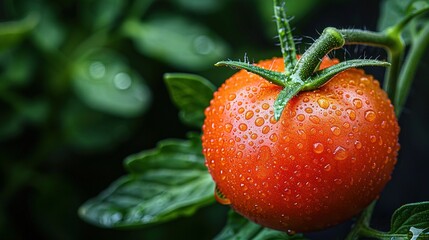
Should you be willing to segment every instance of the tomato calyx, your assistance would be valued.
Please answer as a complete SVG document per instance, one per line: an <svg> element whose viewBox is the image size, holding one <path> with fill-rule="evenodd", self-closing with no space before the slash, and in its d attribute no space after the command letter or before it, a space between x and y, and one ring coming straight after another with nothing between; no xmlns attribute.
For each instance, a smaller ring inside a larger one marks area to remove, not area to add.
<svg viewBox="0 0 429 240"><path fill-rule="evenodd" d="M329 81L335 75L347 69L366 66L382 66L386 67L391 65L387 62L365 59L358 59L346 61L322 70L317 70L322 60L330 51L343 47L346 42L343 35L340 30L332 27L326 28L321 35L302 56L298 61L291 61L292 58L288 54L295 52L294 45L289 42L293 42L291 34L285 34L285 32L290 33L289 25L284 24L288 30L282 28L278 29L280 38L285 37L290 40L281 40L282 53L284 53L285 69L283 72L278 72L261 68L246 62L228 61L221 61L215 64L215 66L226 66L243 69L260 76L272 83L284 88L279 94L274 104L274 117L278 121L285 107L290 100L301 91L307 91L317 89ZM275 10L277 15L278 7ZM287 18L282 18L287 22ZM296 60L296 56L292 57Z"/></svg>

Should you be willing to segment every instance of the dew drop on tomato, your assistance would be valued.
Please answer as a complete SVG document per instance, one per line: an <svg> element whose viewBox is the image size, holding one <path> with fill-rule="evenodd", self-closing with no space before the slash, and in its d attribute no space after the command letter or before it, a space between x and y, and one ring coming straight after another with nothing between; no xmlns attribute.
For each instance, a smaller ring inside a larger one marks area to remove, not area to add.
<svg viewBox="0 0 429 240"><path fill-rule="evenodd" d="M369 110L365 112L365 116L364 114L366 120L370 122L372 122L376 119L376 115L374 111L370 110Z"/></svg>
<svg viewBox="0 0 429 240"><path fill-rule="evenodd" d="M318 154L322 153L324 151L324 147L322 143L315 143L313 146L313 151Z"/></svg>
<svg viewBox="0 0 429 240"><path fill-rule="evenodd" d="M341 129L337 126L332 126L331 129L332 133L337 136L339 136L341 133Z"/></svg>
<svg viewBox="0 0 429 240"><path fill-rule="evenodd" d="M326 109L328 108L330 104L329 104L328 100L327 100L324 98L319 98L317 101L318 105L322 108Z"/></svg>
<svg viewBox="0 0 429 240"><path fill-rule="evenodd" d="M347 158L348 157L347 150L341 146L339 146L334 150L333 155L334 153L334 158L337 160L343 160Z"/></svg>
<svg viewBox="0 0 429 240"><path fill-rule="evenodd" d="M353 100L353 105L358 109L360 109L362 106L362 101L359 99L357 98Z"/></svg>
<svg viewBox="0 0 429 240"><path fill-rule="evenodd" d="M262 126L265 122L263 118L262 117L258 117L255 121L255 125L258 126Z"/></svg>
<svg viewBox="0 0 429 240"><path fill-rule="evenodd" d="M245 115L245 119L248 120L252 118L254 114L254 112L250 110L246 112Z"/></svg>

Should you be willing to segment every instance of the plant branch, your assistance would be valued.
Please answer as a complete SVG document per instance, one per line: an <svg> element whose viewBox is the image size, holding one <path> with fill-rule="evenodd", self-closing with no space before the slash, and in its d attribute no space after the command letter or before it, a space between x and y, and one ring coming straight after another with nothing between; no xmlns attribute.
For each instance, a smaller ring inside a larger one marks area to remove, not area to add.
<svg viewBox="0 0 429 240"><path fill-rule="evenodd" d="M288 19L287 18L285 7L285 2L277 0L273 0L274 2L274 14L277 25L277 29L280 42L281 50L284 62L286 75L290 75L292 72L297 62L296 57L295 45L294 43L292 34Z"/></svg>

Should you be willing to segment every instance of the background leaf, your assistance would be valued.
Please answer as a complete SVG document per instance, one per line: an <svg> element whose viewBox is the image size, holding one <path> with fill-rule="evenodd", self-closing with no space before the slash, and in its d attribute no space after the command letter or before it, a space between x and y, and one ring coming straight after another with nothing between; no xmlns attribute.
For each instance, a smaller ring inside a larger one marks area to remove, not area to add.
<svg viewBox="0 0 429 240"><path fill-rule="evenodd" d="M125 35L131 38L135 43L137 48L141 53L163 61L173 66L184 69L191 70L199 70L206 69L214 63L222 59L226 55L228 47L226 43L204 26L185 18L168 14L155 16L146 22L140 22L132 20L125 23L124 28Z"/></svg>
<svg viewBox="0 0 429 240"><path fill-rule="evenodd" d="M297 234L291 236L283 232L278 231L262 227L262 226L255 223L241 216L235 212L231 210L229 213L227 224L219 235L216 236L215 240L278 240L287 240L292 239L296 240L305 239L301 234Z"/></svg>
<svg viewBox="0 0 429 240"><path fill-rule="evenodd" d="M428 234L427 230L429 230L429 202L420 202L418 203L414 203L405 205L401 207L395 211L392 217L391 224L391 229L388 233L401 234L406 234L408 235L412 228L414 233L419 233L420 235L424 235L429 238L429 234ZM423 231L415 231L419 229Z"/></svg>
<svg viewBox="0 0 429 240"><path fill-rule="evenodd" d="M378 30L382 31L398 23L405 17L413 11L417 10L417 9L429 6L429 0L383 0L382 4L380 16L378 22ZM411 38L419 28L421 24L427 24L427 13L426 17L413 20L415 24L411 24L405 28L403 36L405 41L409 42Z"/></svg>
<svg viewBox="0 0 429 240"><path fill-rule="evenodd" d="M33 12L29 14L21 20L16 21L4 22L0 23L0 54L4 50L13 46L21 41L38 23L39 19L39 15Z"/></svg>
<svg viewBox="0 0 429 240"><path fill-rule="evenodd" d="M143 82L141 77L133 70L129 68L123 58L117 53L110 50L102 49L92 50L86 57L76 63L73 73L74 87L77 94L88 106L101 111L123 117L132 117L140 114L146 110L150 102L151 95L148 88Z"/></svg>
<svg viewBox="0 0 429 240"><path fill-rule="evenodd" d="M165 140L155 150L147 151L129 157L126 162L132 174L123 177L116 181L106 190L97 197L85 203L79 210L80 216L91 223L104 227L122 228L127 227L142 227L167 221L179 217L193 214L197 209L214 201L214 184L207 170L204 166L204 159L198 145L191 141Z"/></svg>
<svg viewBox="0 0 429 240"><path fill-rule="evenodd" d="M164 79L173 102L180 110L180 117L181 121L191 126L199 128L202 126L205 117L204 112L205 108L208 107L216 87L204 78L197 75L189 74L164 74Z"/></svg>

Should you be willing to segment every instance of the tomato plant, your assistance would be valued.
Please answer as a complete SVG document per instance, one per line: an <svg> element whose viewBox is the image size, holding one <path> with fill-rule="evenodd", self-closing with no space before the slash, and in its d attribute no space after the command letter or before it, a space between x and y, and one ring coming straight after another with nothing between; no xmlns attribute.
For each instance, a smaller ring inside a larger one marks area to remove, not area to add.
<svg viewBox="0 0 429 240"><path fill-rule="evenodd" d="M427 16L428 0L381 0L378 31L358 29L375 29L378 2L342 1L286 1L286 10L294 15L295 37L326 28L315 41L293 38L284 6L275 0L275 11L278 39L273 40L275 28L271 27L272 6L269 1L180 0L146 1L81 0L77 1L26 0L4 0L0 8L0 60L1 150L0 235L6 239L149 238L153 239L182 238L251 239L356 238L425 238L428 234L428 206L424 172L427 168L419 155L426 155L427 123L417 116L427 116L425 98L429 31ZM126 157L124 164L126 173L99 195L82 204L78 212L83 220L97 226L116 229L144 229L139 231L115 231L99 229L79 220L75 212L79 204L123 172L119 160L131 152L152 148ZM246 52L256 60L269 59L253 65L246 54L243 62L222 61L215 65L244 68L220 86L235 70L214 68L213 63L222 59L241 57ZM396 119L401 122L399 159L396 163L398 129ZM168 98L168 93L179 112L178 119ZM194 72L195 74L169 73L160 81L164 72ZM272 47L279 40L282 53ZM187 138L159 140L167 136ZM388 231L386 215L392 215ZM216 204L216 199L228 206ZM226 226L217 234L226 220ZM410 145L419 147L416 152Z"/></svg>

